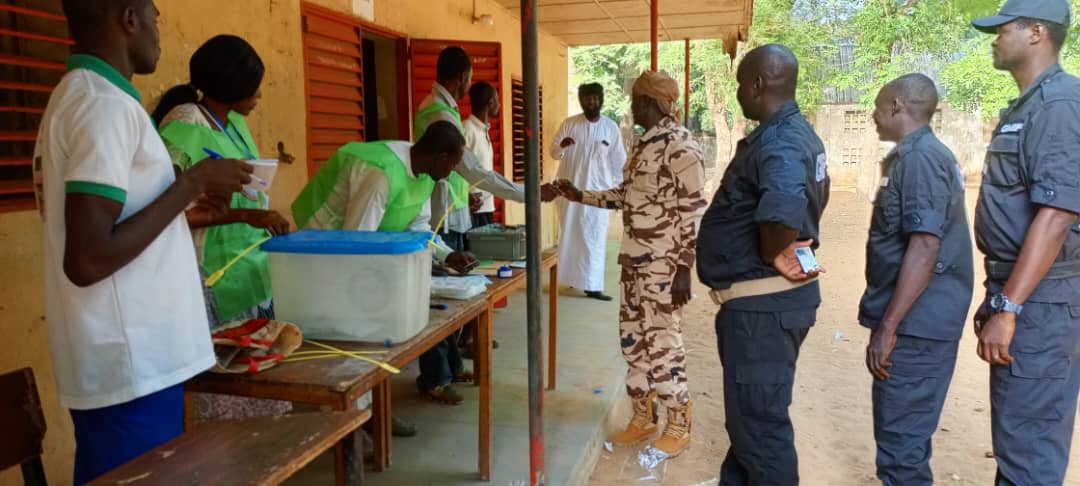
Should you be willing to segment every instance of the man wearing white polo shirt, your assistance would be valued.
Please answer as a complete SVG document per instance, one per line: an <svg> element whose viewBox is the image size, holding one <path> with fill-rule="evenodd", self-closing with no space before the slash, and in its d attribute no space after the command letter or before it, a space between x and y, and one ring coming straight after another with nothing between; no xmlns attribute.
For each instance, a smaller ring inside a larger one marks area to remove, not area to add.
<svg viewBox="0 0 1080 486"><path fill-rule="evenodd" d="M221 200L250 181L250 167L237 160L216 160L175 176L168 153L130 81L131 75L153 73L160 53L156 8L152 0L63 0L63 7L76 45L65 76L53 92L40 126L35 155L38 204L44 221L46 318L52 358L62 405L71 409L76 441L75 485L86 483L183 432L183 382L213 365L214 359L194 251L183 210L197 200Z"/></svg>

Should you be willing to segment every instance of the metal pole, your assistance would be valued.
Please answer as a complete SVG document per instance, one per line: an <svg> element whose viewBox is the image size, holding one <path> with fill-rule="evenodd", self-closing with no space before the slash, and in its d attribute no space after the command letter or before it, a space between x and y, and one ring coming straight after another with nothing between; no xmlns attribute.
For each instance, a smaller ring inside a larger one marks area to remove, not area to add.
<svg viewBox="0 0 1080 486"><path fill-rule="evenodd" d="M658 34L659 0L651 0L651 38L651 71L658 71Z"/></svg>
<svg viewBox="0 0 1080 486"><path fill-rule="evenodd" d="M525 126L526 144L525 156L526 170L527 279L527 323L530 457L530 480L532 486L542 486L546 483L545 462L545 447L543 435L543 344L541 332L541 215L540 184L542 175L539 166L540 149L539 144L540 133L538 51L537 0L521 0L523 78L526 122Z"/></svg>
<svg viewBox="0 0 1080 486"><path fill-rule="evenodd" d="M690 87L691 65L691 60L690 39L685 39L685 52L684 56L685 62L684 93L684 111L683 115L684 119L684 125L689 129L690 119Z"/></svg>

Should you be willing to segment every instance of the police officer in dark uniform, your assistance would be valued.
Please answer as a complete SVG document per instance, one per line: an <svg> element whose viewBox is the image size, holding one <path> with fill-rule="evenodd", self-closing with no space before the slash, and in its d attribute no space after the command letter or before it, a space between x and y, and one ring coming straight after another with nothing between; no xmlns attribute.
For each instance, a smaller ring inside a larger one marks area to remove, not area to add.
<svg viewBox="0 0 1080 486"><path fill-rule="evenodd" d="M798 483L798 464L789 412L797 357L803 341L814 322L821 297L814 270L804 271L796 257L796 248L817 248L819 221L828 200L829 188L824 146L794 102L799 64L791 51L782 45L766 45L749 52L737 72L739 102L746 117L761 123L739 146L701 225L698 246L698 271L700 280L712 290L713 299L722 305L716 319L716 332L723 369L726 425L731 444L721 470L720 485L793 485Z"/></svg>
<svg viewBox="0 0 1080 486"><path fill-rule="evenodd" d="M1070 21L1068 0L1009 0L997 16L973 20L975 28L998 35L993 44L994 67L1012 74L1021 94L1002 111L989 147L975 219L976 244L986 257L986 299L974 318L979 357L991 364L992 433L998 468L997 485L1056 485L1064 482L1080 390L1080 226L1076 225L1080 207L1080 79L1064 72L1058 63Z"/></svg>
<svg viewBox="0 0 1080 486"><path fill-rule="evenodd" d="M930 466L931 438L936 429L956 363L958 346L972 297L974 281L973 258L965 207L963 174L953 154L928 127L939 102L935 83L921 73L902 76L882 88L875 101L873 117L881 140L898 143L882 162L882 178L874 206L866 253L866 289L860 305L859 323L873 330L866 354L866 364L874 379L872 392L877 473L884 486L914 486L934 484Z"/></svg>

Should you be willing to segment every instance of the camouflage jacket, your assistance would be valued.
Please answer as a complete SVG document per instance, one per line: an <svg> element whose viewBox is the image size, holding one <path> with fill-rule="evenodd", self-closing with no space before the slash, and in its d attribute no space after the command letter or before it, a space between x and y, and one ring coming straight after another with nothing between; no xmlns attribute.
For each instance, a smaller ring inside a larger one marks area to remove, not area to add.
<svg viewBox="0 0 1080 486"><path fill-rule="evenodd" d="M696 239L701 219L707 204L704 193L705 177L702 151L692 138L690 132L671 118L665 118L643 135L635 148L632 159L624 171L624 184L606 191L584 191L582 203L608 209L622 209L624 232L618 263L624 266L643 266L654 260L666 259L681 266L692 268L696 258Z"/></svg>

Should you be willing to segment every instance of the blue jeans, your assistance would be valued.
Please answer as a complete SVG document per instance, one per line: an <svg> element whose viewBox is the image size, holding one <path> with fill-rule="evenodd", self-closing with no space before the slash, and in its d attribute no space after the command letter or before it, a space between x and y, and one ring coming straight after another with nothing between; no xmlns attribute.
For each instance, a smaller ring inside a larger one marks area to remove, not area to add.
<svg viewBox="0 0 1080 486"><path fill-rule="evenodd" d="M417 379L417 385L420 390L430 390L436 387L448 385L452 382L454 377L463 370L464 364L459 349L458 342L461 331L457 331L420 356L419 361L420 374Z"/></svg>

